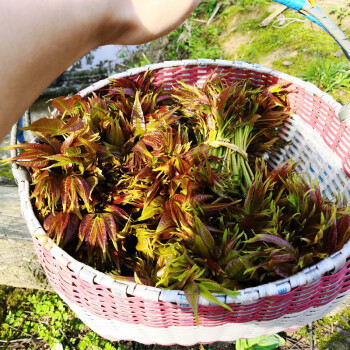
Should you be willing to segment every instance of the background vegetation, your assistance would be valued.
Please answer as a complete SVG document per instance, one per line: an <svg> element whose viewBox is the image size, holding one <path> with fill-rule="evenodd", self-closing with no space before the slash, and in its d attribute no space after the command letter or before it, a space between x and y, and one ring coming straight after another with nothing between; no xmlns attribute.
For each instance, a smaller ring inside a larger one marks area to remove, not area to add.
<svg viewBox="0 0 350 350"><path fill-rule="evenodd" d="M277 28L280 23L271 24L266 27L260 27L260 23L272 12L275 6L272 1L264 0L222 0L207 0L202 2L192 17L183 25L168 36L146 45L134 55L131 66L136 66L168 60L205 58L218 59L239 60L251 63L256 63L279 70L311 82L328 92L338 101L343 103L350 102L350 72L348 62L339 47L329 35L294 11L288 10L283 13L286 23ZM338 17L338 24L347 35L350 31L344 13L349 10L350 4L343 8L336 8L331 12Z"/></svg>

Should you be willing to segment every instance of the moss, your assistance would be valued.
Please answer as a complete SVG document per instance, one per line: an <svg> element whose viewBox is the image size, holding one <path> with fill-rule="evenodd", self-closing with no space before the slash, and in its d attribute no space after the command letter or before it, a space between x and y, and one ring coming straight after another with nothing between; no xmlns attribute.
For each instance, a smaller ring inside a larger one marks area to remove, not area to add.
<svg viewBox="0 0 350 350"><path fill-rule="evenodd" d="M307 80L305 74L310 67L319 65L319 61L323 60L335 65L342 63L347 64L346 56L335 57L331 54L338 51L339 47L329 35L322 31L316 31L311 28L305 28L305 24L298 22L294 22L284 28L277 29L270 25L267 27L260 27L259 25L263 19L267 17L268 13L265 6L261 8L251 7L250 11L244 11L236 5L228 9L220 24L225 29L217 39L220 47L223 48L224 54L222 58L232 60L241 60L250 63L258 63L300 78ZM343 85L341 80L337 87L332 87L329 92L335 99L343 103L350 101L350 89ZM286 11L285 16L289 18L303 19L302 16L291 11ZM287 67L283 63L290 60L291 65ZM232 42L232 51L228 43ZM337 79L333 81L337 84Z"/></svg>
<svg viewBox="0 0 350 350"><path fill-rule="evenodd" d="M328 34L317 31L312 31L299 22L295 22L284 28L278 29L271 26L261 28L259 25L264 17L250 19L244 22L240 23L236 30L243 33L255 31L252 34L252 41L243 45L240 50L240 55L242 59L252 62L258 62L263 56L282 48L291 51L297 50L304 58L306 66L308 62L307 58L312 58L315 54L329 57L331 53L338 50L338 46ZM293 13L287 13L285 17L294 17L300 19L300 16Z"/></svg>
<svg viewBox="0 0 350 350"><path fill-rule="evenodd" d="M11 169L11 165L0 165L0 176L8 178L13 180L14 179L12 173Z"/></svg>
<svg viewBox="0 0 350 350"><path fill-rule="evenodd" d="M35 269L37 270L33 271L33 275L36 282L43 287L48 285L48 281L46 276L43 270L44 269Z"/></svg>
<svg viewBox="0 0 350 350"><path fill-rule="evenodd" d="M0 324L2 323L5 317L6 313L6 291L1 288L3 286L0 286Z"/></svg>
<svg viewBox="0 0 350 350"><path fill-rule="evenodd" d="M13 339L16 335L14 331L5 323L6 318L10 309L18 310L17 309L19 306L20 301L22 298L20 292L19 294L20 289L2 285L0 285L0 339L6 340Z"/></svg>
<svg viewBox="0 0 350 350"><path fill-rule="evenodd" d="M22 304L27 295L32 293L32 290L24 290L19 288L15 288L8 294L7 301L7 307L10 308L22 309L23 305Z"/></svg>
<svg viewBox="0 0 350 350"><path fill-rule="evenodd" d="M267 0L237 0L239 1L234 1L235 4L229 7L231 13L245 13L255 11L257 10L266 11L269 6L271 5L271 1Z"/></svg>
<svg viewBox="0 0 350 350"><path fill-rule="evenodd" d="M31 349L53 348L54 344L61 343L65 349L101 349L116 350L112 343L100 337L89 330L62 301L57 294L49 292L0 286L0 339L6 341L11 341L11 346L7 346L6 343L0 344L1 349L23 348L20 341L16 342L17 339L30 336L32 340L26 344L26 348ZM124 349L123 344L116 346L120 349Z"/></svg>

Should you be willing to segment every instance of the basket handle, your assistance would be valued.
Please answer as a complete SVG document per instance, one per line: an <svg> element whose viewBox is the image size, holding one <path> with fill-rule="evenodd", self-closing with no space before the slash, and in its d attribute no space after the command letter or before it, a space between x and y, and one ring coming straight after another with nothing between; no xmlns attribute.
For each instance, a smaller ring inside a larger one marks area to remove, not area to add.
<svg viewBox="0 0 350 350"><path fill-rule="evenodd" d="M310 0L273 0L289 8L294 9L313 22L317 24L322 28L329 34L331 35L341 48L349 61L350 61L350 43L343 32L336 26L334 22L325 15L322 11L319 6L316 6L314 1ZM350 102L342 107L339 112L338 115L341 121L344 121L350 118Z"/></svg>

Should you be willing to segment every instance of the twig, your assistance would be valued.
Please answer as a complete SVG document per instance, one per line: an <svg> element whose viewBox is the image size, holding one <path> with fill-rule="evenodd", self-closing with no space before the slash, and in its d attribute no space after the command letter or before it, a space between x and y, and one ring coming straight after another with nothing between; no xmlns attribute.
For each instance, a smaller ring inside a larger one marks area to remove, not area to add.
<svg viewBox="0 0 350 350"><path fill-rule="evenodd" d="M281 5L270 15L260 23L260 27L265 27L269 25L272 21L273 20L287 9L287 8L288 7Z"/></svg>
<svg viewBox="0 0 350 350"><path fill-rule="evenodd" d="M21 339L7 340L3 341L5 340L0 340L0 343L5 343L9 344L7 343L23 342L29 342L33 339L31 338L23 338Z"/></svg>
<svg viewBox="0 0 350 350"><path fill-rule="evenodd" d="M198 22L203 23L207 23L207 21L195 18L194 18L190 20Z"/></svg>
<svg viewBox="0 0 350 350"><path fill-rule="evenodd" d="M61 333L69 345L72 347L72 344L65 334L62 330L63 329L59 328L60 333Z"/></svg>
<svg viewBox="0 0 350 350"><path fill-rule="evenodd" d="M192 29L190 21L186 20L188 21L185 21L184 26L186 29L188 33L189 38L191 35Z"/></svg>
<svg viewBox="0 0 350 350"><path fill-rule="evenodd" d="M215 16L219 10L222 4L222 2L221 2L217 4L213 12L206 25L209 26L210 24L213 20Z"/></svg>
<svg viewBox="0 0 350 350"><path fill-rule="evenodd" d="M142 55L144 59L145 59L148 64L152 64L151 63L148 58L144 52L142 52Z"/></svg>
<svg viewBox="0 0 350 350"><path fill-rule="evenodd" d="M131 67L127 65L122 63L116 63L116 65L127 68L129 68Z"/></svg>
<svg viewBox="0 0 350 350"><path fill-rule="evenodd" d="M8 324L7 323L7 327L12 329L16 331L17 332L19 332L28 336L32 338L33 336L14 327ZM23 315L25 316L23 320L19 326L20 327L22 327L23 324L28 317L28 315ZM6 343L5 347L6 346L12 342L14 342L9 340L4 342Z"/></svg>
<svg viewBox="0 0 350 350"><path fill-rule="evenodd" d="M309 323L310 340L310 350L314 350L314 346L313 333L313 324L311 323Z"/></svg>
<svg viewBox="0 0 350 350"><path fill-rule="evenodd" d="M297 344L299 343L294 343L291 348L287 349L290 350L302 350L305 349L301 347Z"/></svg>
<svg viewBox="0 0 350 350"><path fill-rule="evenodd" d="M288 348L288 350L292 350L296 349L303 350L303 348L299 346L299 344L301 340L301 339L298 340L291 337L286 337L286 341L287 339L291 344L292 342L292 347L290 348Z"/></svg>
<svg viewBox="0 0 350 350"><path fill-rule="evenodd" d="M20 330L17 328L11 326L7 324L6 327L8 327L16 331L31 337L33 336L29 334Z"/></svg>

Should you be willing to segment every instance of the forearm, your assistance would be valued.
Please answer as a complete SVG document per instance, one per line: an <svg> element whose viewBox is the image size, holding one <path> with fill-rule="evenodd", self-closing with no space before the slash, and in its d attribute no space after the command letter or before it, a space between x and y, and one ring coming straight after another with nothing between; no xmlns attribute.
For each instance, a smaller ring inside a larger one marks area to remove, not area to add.
<svg viewBox="0 0 350 350"><path fill-rule="evenodd" d="M72 64L92 49L100 45L111 44L137 44L149 41L164 35L177 27L191 12L201 0L19 0L2 0L0 4L0 31L1 35L0 48L0 141L6 134L10 128L45 89L55 79Z"/></svg>
<svg viewBox="0 0 350 350"><path fill-rule="evenodd" d="M124 0L124 11L129 15L129 24L127 29L120 33L120 29L113 25L109 25L109 30L104 34L103 42L99 45L106 44L115 43L123 45L132 44L141 44L155 39L167 34L179 26L199 4L202 0ZM113 11L114 5L114 0L108 0L110 9L108 12L110 15L110 23L117 23L119 14ZM118 38L117 43L114 38ZM130 6L125 5L129 3Z"/></svg>
<svg viewBox="0 0 350 350"><path fill-rule="evenodd" d="M1 35L0 60L0 137L1 140L9 129L49 84L69 66L97 45L96 29L98 31L98 17L94 20L90 14L95 12L88 8L96 1L84 0L20 0L20 7L17 0L0 2L0 31Z"/></svg>

